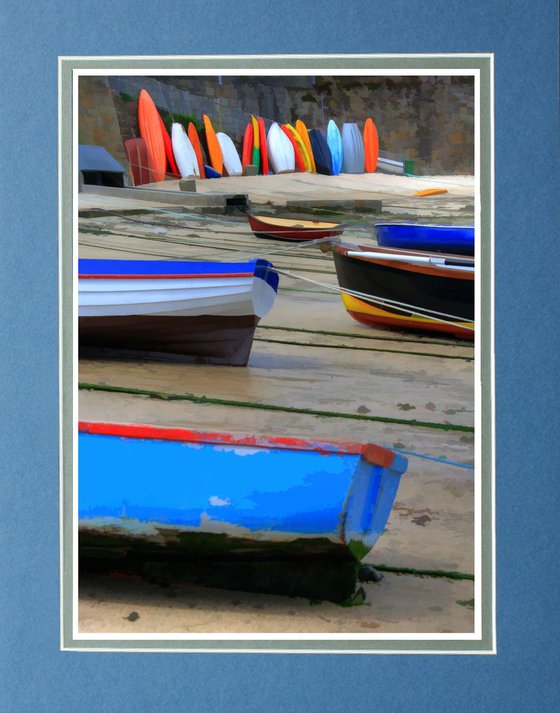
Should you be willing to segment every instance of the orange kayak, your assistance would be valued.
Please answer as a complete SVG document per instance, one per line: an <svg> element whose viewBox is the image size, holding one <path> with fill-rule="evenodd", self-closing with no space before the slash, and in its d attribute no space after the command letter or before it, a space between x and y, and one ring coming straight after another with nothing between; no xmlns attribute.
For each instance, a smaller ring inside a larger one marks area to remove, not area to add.
<svg viewBox="0 0 560 713"><path fill-rule="evenodd" d="M311 165L311 172L316 172L317 171L311 144L308 133L307 128L304 122L298 119L295 128L303 142L307 150L309 158Z"/></svg>
<svg viewBox="0 0 560 713"><path fill-rule="evenodd" d="M223 174L223 158L221 148L210 119L205 113L203 117L206 135L206 140L208 148L210 162L212 166L218 173Z"/></svg>
<svg viewBox="0 0 560 713"><path fill-rule="evenodd" d="M204 159L201 146L200 141L197 130L192 121L188 126L188 137L194 149L201 178L205 178Z"/></svg>
<svg viewBox="0 0 560 713"><path fill-rule="evenodd" d="M145 89L140 92L138 107L138 120L141 137L144 139L150 162L150 165L153 181L159 182L164 180L166 171L166 157L164 141L161 125L161 118L155 104Z"/></svg>
<svg viewBox="0 0 560 713"><path fill-rule="evenodd" d="M363 139L364 143L365 163L365 171L369 173L375 172L378 160L379 152L379 144L378 133L372 118L367 118L364 127Z"/></svg>

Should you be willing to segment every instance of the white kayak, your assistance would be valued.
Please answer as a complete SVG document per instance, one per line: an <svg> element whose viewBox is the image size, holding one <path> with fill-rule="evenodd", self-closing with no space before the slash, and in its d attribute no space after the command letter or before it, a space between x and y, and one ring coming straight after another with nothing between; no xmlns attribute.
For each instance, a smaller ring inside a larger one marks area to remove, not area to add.
<svg viewBox="0 0 560 713"><path fill-rule="evenodd" d="M365 156L363 139L356 123L344 123L342 129L342 153L343 157L342 166L342 173L359 174L364 173L365 167Z"/></svg>
<svg viewBox="0 0 560 713"><path fill-rule="evenodd" d="M173 123L171 129L171 134L173 153L180 173L183 178L195 176L198 177L200 176L196 155L193 147L182 125L178 123Z"/></svg>
<svg viewBox="0 0 560 713"><path fill-rule="evenodd" d="M269 161L274 174L292 172L295 170L295 155L293 147L289 139L280 127L278 123L274 122L270 128L267 135L267 148Z"/></svg>
<svg viewBox="0 0 560 713"><path fill-rule="evenodd" d="M218 141L222 152L224 166L229 176L238 176L242 175L242 165L239 155L231 138L223 132L218 132L216 135Z"/></svg>

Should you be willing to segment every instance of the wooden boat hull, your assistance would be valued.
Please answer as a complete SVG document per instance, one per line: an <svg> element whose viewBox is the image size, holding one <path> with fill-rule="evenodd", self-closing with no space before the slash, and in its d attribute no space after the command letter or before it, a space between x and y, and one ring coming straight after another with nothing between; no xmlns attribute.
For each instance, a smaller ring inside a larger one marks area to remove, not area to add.
<svg viewBox="0 0 560 713"><path fill-rule="evenodd" d="M342 234L344 230L344 226L339 223L329 223L318 221L298 220L271 218L263 216L255 216L248 213L247 217L252 230L257 237L289 241L298 241L315 240L325 238L334 237Z"/></svg>
<svg viewBox="0 0 560 713"><path fill-rule="evenodd" d="M474 339L474 273L440 268L433 266L422 266L393 261L364 259L348 256L349 247L336 246L333 255L340 288L390 301L396 301L414 306L416 312L433 311L461 318L454 320L446 316L443 322L409 312L370 302L365 297L344 293L343 302L350 315L359 322L375 327L448 333L466 339ZM381 248L376 248L375 252L381 252L389 256L399 255L399 251ZM400 255L413 255L410 251L400 251ZM430 254L417 251L413 254L420 256Z"/></svg>
<svg viewBox="0 0 560 713"><path fill-rule="evenodd" d="M81 355L93 354L166 358L214 364L245 365L249 357L255 329L259 321L271 308L277 292L278 278L269 262L256 259L247 263L194 263L174 261L79 260L79 342Z"/></svg>
<svg viewBox="0 0 560 713"><path fill-rule="evenodd" d="M474 226L434 225L399 223L395 224L375 224L375 230L378 243L385 247L401 249L406 249L474 256Z"/></svg>
<svg viewBox="0 0 560 713"><path fill-rule="evenodd" d="M91 549L157 553L204 561L339 560L359 562L371 549L387 525L401 477L407 466L406 458L375 445L324 443L287 439L197 432L184 429L137 425L80 422L79 431L79 494L78 513L81 545Z"/></svg>

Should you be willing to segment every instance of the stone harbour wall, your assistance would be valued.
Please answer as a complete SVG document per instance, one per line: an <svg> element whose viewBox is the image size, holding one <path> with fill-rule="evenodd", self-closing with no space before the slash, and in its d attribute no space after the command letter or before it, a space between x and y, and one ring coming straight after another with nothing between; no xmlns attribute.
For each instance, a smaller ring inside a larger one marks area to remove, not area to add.
<svg viewBox="0 0 560 713"><path fill-rule="evenodd" d="M142 87L148 91L163 115L173 112L192 115L201 123L203 112L209 115L216 130L229 134L239 148L250 114L263 116L267 128L273 121L294 123L299 117L309 127L325 128L329 119L334 119L341 129L343 122L356 122L361 130L366 117L371 116L377 127L382 151L390 158L415 161L414 172L420 174L472 174L474 169L474 83L472 78L459 76L399 77L338 76L232 77L153 77L121 76L102 78L81 76L79 92L79 124L80 142L102 145L126 166L122 141L138 136L137 101Z"/></svg>

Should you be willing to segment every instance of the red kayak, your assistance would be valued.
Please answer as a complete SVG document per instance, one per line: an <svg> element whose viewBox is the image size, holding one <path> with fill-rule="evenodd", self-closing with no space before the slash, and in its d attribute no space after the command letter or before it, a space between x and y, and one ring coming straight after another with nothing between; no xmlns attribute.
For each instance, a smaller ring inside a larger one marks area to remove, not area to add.
<svg viewBox="0 0 560 713"><path fill-rule="evenodd" d="M247 126L244 134L242 152L242 163L243 171L245 171L246 166L252 163L252 158L254 139L252 122L248 122Z"/></svg>
<svg viewBox="0 0 560 713"><path fill-rule="evenodd" d="M257 121L258 122L261 156L261 169L263 175L268 175L269 171L268 161L267 142L265 126L264 121L260 116Z"/></svg>
<svg viewBox="0 0 560 713"><path fill-rule="evenodd" d="M147 148L144 139L140 138L125 140L124 145L127 156L134 185L136 186L151 183L153 179L151 175L150 166Z"/></svg>
<svg viewBox="0 0 560 713"><path fill-rule="evenodd" d="M289 130L286 125L282 125L281 128L284 133L289 139L294 149L295 159L295 166L297 171L306 172L305 163L301 154L301 151L299 146L293 135L292 131Z"/></svg>
<svg viewBox="0 0 560 713"><path fill-rule="evenodd" d="M169 171L173 176L173 177L180 178L181 176L174 159L172 144L170 137L161 116L159 116L160 120L163 139L165 152Z"/></svg>

